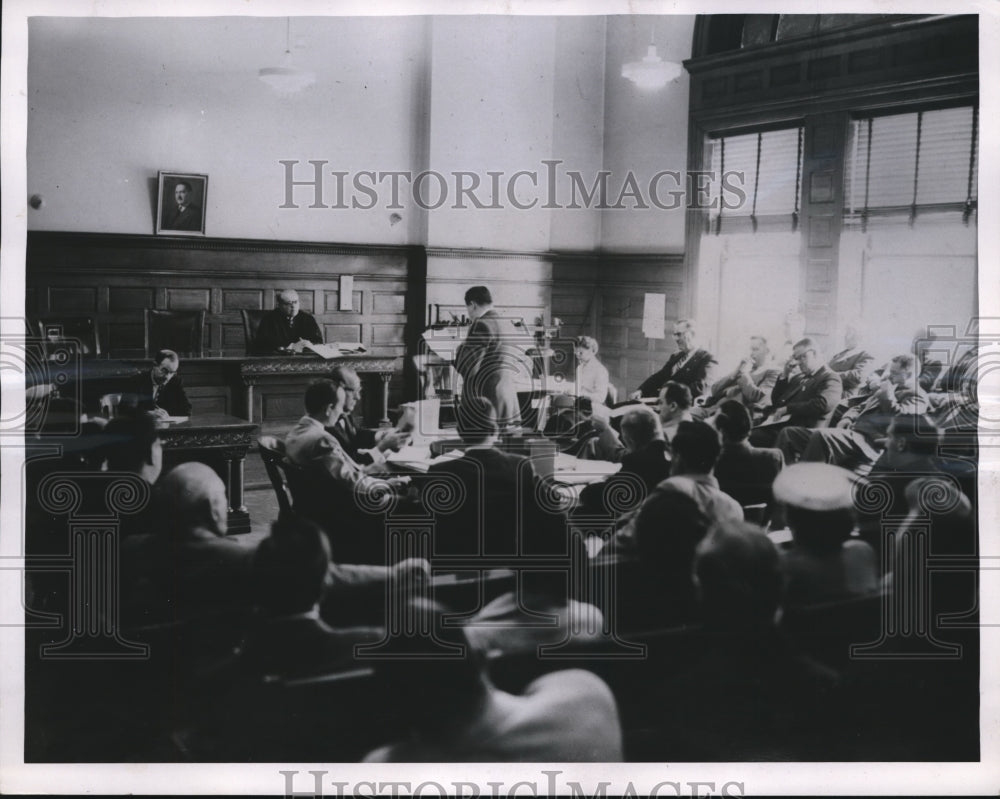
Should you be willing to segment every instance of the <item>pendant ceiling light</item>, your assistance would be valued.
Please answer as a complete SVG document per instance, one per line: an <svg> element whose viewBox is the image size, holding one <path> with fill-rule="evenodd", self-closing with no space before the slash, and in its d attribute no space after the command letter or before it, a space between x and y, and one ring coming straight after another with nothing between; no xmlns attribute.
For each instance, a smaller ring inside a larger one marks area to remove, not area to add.
<svg viewBox="0 0 1000 799"><path fill-rule="evenodd" d="M315 76L313 72L300 69L293 65L290 47L290 18L286 18L286 48L280 65L261 68L258 73L260 79L280 94L286 95L296 93L309 86L315 82Z"/></svg>
<svg viewBox="0 0 1000 799"><path fill-rule="evenodd" d="M634 82L638 88L648 91L658 90L682 74L684 68L680 63L661 60L657 53L654 37L655 32L651 30L651 42L647 49L647 54L639 61L630 62L623 65L622 70L622 76Z"/></svg>

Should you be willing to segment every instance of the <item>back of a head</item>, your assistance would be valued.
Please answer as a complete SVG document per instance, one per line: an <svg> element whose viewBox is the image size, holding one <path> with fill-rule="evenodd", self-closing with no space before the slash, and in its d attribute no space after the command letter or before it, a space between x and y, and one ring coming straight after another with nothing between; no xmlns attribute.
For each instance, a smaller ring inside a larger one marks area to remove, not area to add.
<svg viewBox="0 0 1000 799"><path fill-rule="evenodd" d="M457 412L457 427L460 437L468 444L480 443L498 434L499 430L495 408L489 400L479 396L470 396L462 399Z"/></svg>
<svg viewBox="0 0 1000 799"><path fill-rule="evenodd" d="M713 522L707 517L694 499L680 492L669 492L655 496L655 506L650 506L636 528L636 550L639 561L644 569L657 575L666 582L690 580L692 562L696 548ZM655 518L651 515L655 508Z"/></svg>
<svg viewBox="0 0 1000 799"><path fill-rule="evenodd" d="M668 403L676 403L680 409L687 409L691 407L693 400L690 388L683 384L673 381L669 381L665 384L664 391L664 401Z"/></svg>
<svg viewBox="0 0 1000 799"><path fill-rule="evenodd" d="M225 535L227 527L227 501L224 484L214 470L202 463L191 462L178 465L164 476L157 485L158 500L162 503L162 507L170 509L170 523L162 526L163 531L174 538L183 538L188 536L196 529L211 531L218 535Z"/></svg>
<svg viewBox="0 0 1000 799"><path fill-rule="evenodd" d="M472 286L465 293L464 300L466 304L473 303L480 306L490 305L494 302L490 290L485 286Z"/></svg>
<svg viewBox="0 0 1000 799"><path fill-rule="evenodd" d="M487 687L480 655L467 641L461 627L442 624L448 610L441 604L425 598L414 598L404 607L402 628L391 635L382 649L375 667L388 704L400 713L400 718L417 729L432 732L475 710Z"/></svg>
<svg viewBox="0 0 1000 799"><path fill-rule="evenodd" d="M703 620L708 628L738 630L767 628L772 625L781 600L783 581L777 549L765 533L754 525L744 522L724 522L714 526L697 547L694 568L699 588Z"/></svg>
<svg viewBox="0 0 1000 799"><path fill-rule="evenodd" d="M941 438L940 430L928 416L917 414L900 414L892 418L890 429L892 437L900 440L905 446L906 451L912 454L930 458L938 455Z"/></svg>
<svg viewBox="0 0 1000 799"><path fill-rule="evenodd" d="M671 444L675 462L680 464L681 473L707 474L711 472L721 453L721 445L718 432L710 425L701 421L680 422Z"/></svg>
<svg viewBox="0 0 1000 799"><path fill-rule="evenodd" d="M724 442L729 443L738 443L747 439L752 428L752 420L749 410L741 403L735 400L726 400L719 405L719 412L715 418L715 426L721 434Z"/></svg>
<svg viewBox="0 0 1000 799"><path fill-rule="evenodd" d="M337 401L336 383L329 379L321 379L312 382L306 389L304 400L306 412L311 415L323 414L330 405L335 405Z"/></svg>
<svg viewBox="0 0 1000 799"><path fill-rule="evenodd" d="M131 416L115 417L102 429L108 469L112 471L124 471L137 473L144 463L148 463L154 446L159 437L155 419L147 413L138 413Z"/></svg>
<svg viewBox="0 0 1000 799"><path fill-rule="evenodd" d="M627 412L621 419L621 431L623 439L629 444L632 451L640 450L656 439L661 439L663 435L662 428L659 418L652 410L644 406L640 406Z"/></svg>
<svg viewBox="0 0 1000 799"><path fill-rule="evenodd" d="M274 615L285 615L309 611L322 599L329 573L330 549L325 535L313 522L294 516L286 516L273 523L271 535L262 541L255 552L253 562L253 587L255 602L263 610Z"/></svg>

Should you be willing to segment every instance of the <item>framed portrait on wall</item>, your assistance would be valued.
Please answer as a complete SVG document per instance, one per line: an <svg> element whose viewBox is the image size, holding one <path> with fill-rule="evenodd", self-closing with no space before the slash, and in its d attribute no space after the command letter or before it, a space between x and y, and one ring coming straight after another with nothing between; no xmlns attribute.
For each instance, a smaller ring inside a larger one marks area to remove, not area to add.
<svg viewBox="0 0 1000 799"><path fill-rule="evenodd" d="M158 175L157 206L155 233L173 235L204 236L208 176L201 174L190 174L160 171Z"/></svg>

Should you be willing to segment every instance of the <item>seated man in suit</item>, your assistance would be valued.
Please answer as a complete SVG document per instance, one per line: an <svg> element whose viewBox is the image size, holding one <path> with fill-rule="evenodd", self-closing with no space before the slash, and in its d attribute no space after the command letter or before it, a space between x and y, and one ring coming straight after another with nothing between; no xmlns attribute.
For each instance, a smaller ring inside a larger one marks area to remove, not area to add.
<svg viewBox="0 0 1000 799"><path fill-rule="evenodd" d="M775 445L780 431L785 426L808 428L818 428L826 424L842 394L841 378L824 363L817 344L813 339L807 337L795 343L792 356L786 363L772 393L771 408L762 425L755 428L750 437L750 443L759 447L771 447ZM797 368L799 373L793 376L792 371ZM786 452L786 462L790 462Z"/></svg>
<svg viewBox="0 0 1000 799"><path fill-rule="evenodd" d="M847 398L853 395L862 383L874 359L872 355L859 346L858 341L860 333L858 324L850 324L844 327L844 349L831 357L828 362L831 369L840 375L842 383L842 397Z"/></svg>
<svg viewBox="0 0 1000 799"><path fill-rule="evenodd" d="M614 537L610 543L614 551L624 554L634 552L636 538L670 535L671 523L666 499L675 494L681 494L695 501L699 513L706 519L706 527L716 521L730 519L743 521L743 510L739 503L721 490L713 471L722 451L719 436L714 428L703 422L681 422L672 444L671 476L657 485L632 518Z"/></svg>
<svg viewBox="0 0 1000 799"><path fill-rule="evenodd" d="M389 502L387 492L400 492L408 482L407 478L377 479L370 474L382 468L377 464L359 465L328 430L343 415L347 394L343 386L326 379L313 382L305 391L305 414L285 437L285 453L290 462L302 470L294 479L290 471L290 483L297 511L318 523L331 538L331 546L337 559L355 563L385 563L385 542L384 511Z"/></svg>
<svg viewBox="0 0 1000 799"><path fill-rule="evenodd" d="M276 292L276 308L266 313L261 320L254 341L254 354L272 354L282 352L302 352L305 342L319 344L323 342L323 337L315 318L310 314L300 310L300 301L296 290L284 289Z"/></svg>
<svg viewBox="0 0 1000 799"><path fill-rule="evenodd" d="M349 366L339 365L331 371L330 378L335 385L344 388L345 400L341 415L337 421L327 429L340 443L347 454L359 464L384 463L386 451L398 451L407 439L407 435L398 428L387 427L376 430L358 429L352 414L361 398L362 390L362 382L355 370Z"/></svg>
<svg viewBox="0 0 1000 799"><path fill-rule="evenodd" d="M835 428L808 429L795 427L785 427L779 434L777 443L791 463L800 455L803 461L819 461L850 468L863 464L871 464L877 459L890 422L894 416L901 414L924 414L929 408L927 395L914 381L915 357L909 354L901 354L892 359L889 370L874 393L863 399L859 397L845 413Z"/></svg>
<svg viewBox="0 0 1000 799"><path fill-rule="evenodd" d="M670 356L663 368L649 377L630 395L630 399L656 396L665 384L672 380L688 387L693 397L697 398L706 392L712 381L712 371L717 364L713 355L706 350L693 347L696 333L694 322L686 320L680 320L674 325L673 336L678 351Z"/></svg>
<svg viewBox="0 0 1000 799"><path fill-rule="evenodd" d="M779 372L771 359L766 337L758 335L751 337L749 354L743 358L735 369L712 385L710 395L704 405L705 409L715 406L725 400L736 400L742 402L756 418L761 418L764 408L768 402Z"/></svg>
<svg viewBox="0 0 1000 799"><path fill-rule="evenodd" d="M660 392L656 408L658 412L664 437L669 444L672 440L680 424L684 422L689 422L694 419L691 411L692 403L692 395L688 386L674 381L668 381Z"/></svg>
<svg viewBox="0 0 1000 799"><path fill-rule="evenodd" d="M165 349L157 352L153 359L153 364L150 371L131 380L123 390L118 412L127 415L137 413L151 412L160 419L169 416L185 417L191 414L191 404L186 395L181 377L178 373L180 364L177 352Z"/></svg>
<svg viewBox="0 0 1000 799"><path fill-rule="evenodd" d="M429 468L425 491L438 492L444 482L455 501L454 507L440 510L436 518L434 552L438 554L512 556L528 547L533 539L545 542L552 532L566 524L562 514L543 512L536 501L538 479L532 463L527 457L498 449L499 428L492 404L483 397L467 397L458 409L458 431L464 442L465 454L460 458L435 464Z"/></svg>
<svg viewBox="0 0 1000 799"><path fill-rule="evenodd" d="M332 580L330 569L331 553L327 539L316 525L307 520L292 516L273 523L271 534L260 543L253 558L251 584L257 615L239 649L239 666L256 673L290 677L328 672L353 665L353 648L355 644L379 642L384 632L376 627L331 628L320 616L321 603Z"/></svg>
<svg viewBox="0 0 1000 799"><path fill-rule="evenodd" d="M640 496L633 488L625 488L625 496L636 493L636 504L640 503L658 484L670 476L670 459L669 448L662 431L658 416L649 407L638 405L624 414L621 421L621 436L626 450L621 459L621 471L605 480L588 484L582 489L580 497L580 510L583 515L606 515L609 511L604 501L611 491L615 491L615 482L621 484L624 476L631 476L640 480L645 490Z"/></svg>
<svg viewBox="0 0 1000 799"><path fill-rule="evenodd" d="M427 600L417 600L408 607L406 617L415 621L412 627L393 637L390 645L399 657L385 657L376 662L376 674L388 705L396 710L403 727L397 731L397 740L366 755L365 762L535 762L620 761L623 756L621 727L614 698L605 682L591 672L578 669L549 672L531 682L519 696L497 689L489 679L480 651L468 645L461 628L443 624L445 609Z"/></svg>
<svg viewBox="0 0 1000 799"><path fill-rule="evenodd" d="M714 418L715 426L722 436L722 451L715 468L715 475L722 490L734 498L743 506L763 504L767 506L762 522L769 518L773 502L772 487L773 481L785 465L781 449L754 448L748 440L751 429L750 413L746 406L735 400L725 400L719 407L719 412Z"/></svg>
<svg viewBox="0 0 1000 799"><path fill-rule="evenodd" d="M544 434L553 437L561 451L583 459L618 462L624 453L625 448L618 434L611 426L607 419L594 413L594 406L589 398L561 394L552 398L551 409L552 414L546 424Z"/></svg>

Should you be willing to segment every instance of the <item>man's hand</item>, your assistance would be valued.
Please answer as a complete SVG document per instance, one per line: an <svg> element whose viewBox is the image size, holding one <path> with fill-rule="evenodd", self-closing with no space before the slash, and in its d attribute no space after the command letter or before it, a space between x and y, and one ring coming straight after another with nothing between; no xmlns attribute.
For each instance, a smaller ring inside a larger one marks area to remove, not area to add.
<svg viewBox="0 0 1000 799"><path fill-rule="evenodd" d="M751 371L752 360L748 357L741 360L737 370L738 375L749 375Z"/></svg>
<svg viewBox="0 0 1000 799"><path fill-rule="evenodd" d="M637 400L641 399L642 395L641 391L637 390L628 395L628 399L633 400Z"/></svg>
<svg viewBox="0 0 1000 799"><path fill-rule="evenodd" d="M770 415L770 418L775 419L779 418L783 416L787 415L787 410L786 406L779 406L774 408Z"/></svg>
<svg viewBox="0 0 1000 799"><path fill-rule="evenodd" d="M401 432L397 429L392 429L379 439L377 446L378 449L383 452L387 450L397 451L409 441L409 434Z"/></svg>
<svg viewBox="0 0 1000 799"><path fill-rule="evenodd" d="M169 413L164 409L160 407L154 407L149 413L153 416L158 419L164 419L168 417Z"/></svg>

